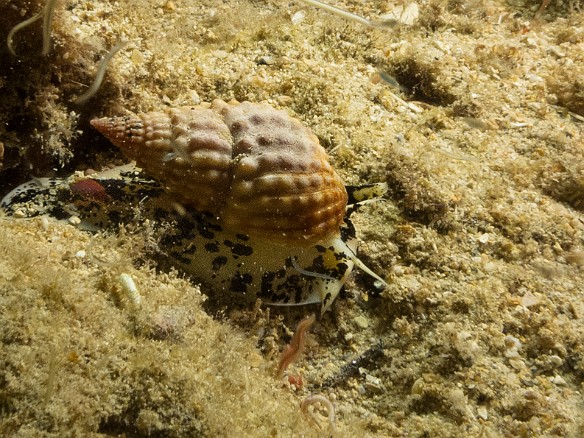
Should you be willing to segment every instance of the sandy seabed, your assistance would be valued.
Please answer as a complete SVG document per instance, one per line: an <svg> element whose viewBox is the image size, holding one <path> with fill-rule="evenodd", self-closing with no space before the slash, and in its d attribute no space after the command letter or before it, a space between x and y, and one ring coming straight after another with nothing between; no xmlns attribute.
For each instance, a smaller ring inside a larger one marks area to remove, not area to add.
<svg viewBox="0 0 584 438"><path fill-rule="evenodd" d="M57 1L50 53L41 57L42 19L13 35L14 56L2 47L0 121L1 195L32 176L48 176L124 163L124 158L89 126L89 118L209 102L213 99L263 101L290 112L315 132L346 184L389 183L387 199L368 205L353 216L361 243L359 257L390 284L380 293L367 276L357 271L335 304L311 329L305 354L290 367L283 382L274 377L276 360L299 320L318 307L288 309L229 304L174 272L160 273L143 255L144 233L139 223L119 232L90 234L52 218L0 219L0 434L4 436L432 436L583 436L584 430L584 18L581 1L553 1L540 13L538 1L419 1L415 8L404 2L342 0L334 4L373 21L393 15L392 25L374 29L295 1L121 1ZM0 29L3 42L13 26L41 10L45 4L13 0L0 5ZM129 42L111 61L101 90L85 104L73 103L92 81L100 58L121 39ZM301 412L301 402L312 394L322 394L335 405L334 431L328 426L325 408L316 406L311 418ZM120 276L131 275L143 299L139 308L127 299Z"/></svg>

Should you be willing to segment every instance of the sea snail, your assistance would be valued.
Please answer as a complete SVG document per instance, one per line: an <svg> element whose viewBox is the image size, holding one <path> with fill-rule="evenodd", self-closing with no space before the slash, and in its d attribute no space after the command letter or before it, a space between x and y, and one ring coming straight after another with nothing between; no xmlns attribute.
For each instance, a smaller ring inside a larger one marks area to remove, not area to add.
<svg viewBox="0 0 584 438"><path fill-rule="evenodd" d="M330 164L326 153L314 135L298 121L266 104L214 101L210 104L120 117L94 119L90 123L144 171L126 166L116 174L112 171L85 178L40 181L17 188L2 201L3 209L14 212L21 210L23 203L35 198L42 207L35 212L66 216L63 210L75 213L87 227L106 227L111 222L130 220L138 203L143 212L142 217L151 217L156 221L173 220L158 244L170 263L217 291L227 291L261 299L266 303L281 305L320 303L322 313L330 306L356 265L375 278L380 286L386 283L362 263L355 255L357 243L349 215L365 200L383 195L387 187L383 184L347 188Z"/></svg>

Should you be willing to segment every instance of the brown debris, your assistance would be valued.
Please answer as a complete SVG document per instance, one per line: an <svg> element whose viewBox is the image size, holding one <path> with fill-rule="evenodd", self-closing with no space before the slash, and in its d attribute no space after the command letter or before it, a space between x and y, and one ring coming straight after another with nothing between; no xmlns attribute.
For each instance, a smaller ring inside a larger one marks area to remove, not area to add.
<svg viewBox="0 0 584 438"><path fill-rule="evenodd" d="M276 376L280 380L282 377L284 372L290 364L297 360L302 353L304 349L306 339L306 335L311 325L315 322L316 318L315 314L311 314L300 321L294 334L289 344L285 347L280 356Z"/></svg>

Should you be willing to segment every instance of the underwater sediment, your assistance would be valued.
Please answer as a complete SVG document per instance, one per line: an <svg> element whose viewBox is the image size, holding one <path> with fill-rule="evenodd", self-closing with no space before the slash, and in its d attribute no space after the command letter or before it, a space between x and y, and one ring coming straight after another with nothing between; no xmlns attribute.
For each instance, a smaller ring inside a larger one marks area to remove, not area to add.
<svg viewBox="0 0 584 438"><path fill-rule="evenodd" d="M465 2L426 1L400 10L388 2L334 2L336 6L385 25L372 28L299 2L182 2L57 2L51 26L50 51L43 56L43 18L13 34L13 53L2 47L0 122L0 196L32 177L59 177L126 164L128 160L88 125L91 118L152 111L221 99L267 103L294 116L315 133L339 176L349 185L388 183L386 199L366 205L352 216L362 261L389 283L381 292L367 275L354 274L329 310L310 327L303 356L289 366L282 381L274 378L279 355L301 318L320 309L316 306L284 308L236 304L188 281L175 271L159 271L149 257L157 242L151 228L138 217L115 232L91 234L77 228L71 219L1 217L0 238L0 432L6 435L59 435L65 433L141 436L320 435L329 427L324 404L302 405L308 397L321 394L334 405L337 436L393 436L424 433L431 436L582 435L582 383L584 379L583 239L584 215L582 90L584 38L579 2L552 2L539 13L539 1ZM3 42L13 27L43 10L45 3L12 1L0 6ZM94 82L101 60L120 41L128 41L108 62L103 83L89 101L75 102Z"/></svg>

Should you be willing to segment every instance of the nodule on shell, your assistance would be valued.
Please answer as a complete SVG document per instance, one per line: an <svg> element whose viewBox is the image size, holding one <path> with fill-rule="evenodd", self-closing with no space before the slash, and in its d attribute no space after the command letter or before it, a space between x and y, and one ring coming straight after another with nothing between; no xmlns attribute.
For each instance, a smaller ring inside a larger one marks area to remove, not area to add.
<svg viewBox="0 0 584 438"><path fill-rule="evenodd" d="M264 237L282 244L304 242L309 245L338 234L345 212L348 197L343 182L329 163L327 154L314 134L285 112L277 110L267 104L215 101L210 104L169 109L164 112L153 112L121 117L93 119L91 124L147 173L163 182L167 191L178 201L199 210L212 213L225 228L259 237Z"/></svg>

